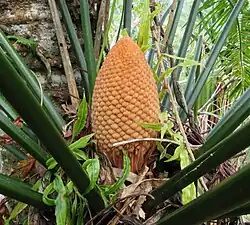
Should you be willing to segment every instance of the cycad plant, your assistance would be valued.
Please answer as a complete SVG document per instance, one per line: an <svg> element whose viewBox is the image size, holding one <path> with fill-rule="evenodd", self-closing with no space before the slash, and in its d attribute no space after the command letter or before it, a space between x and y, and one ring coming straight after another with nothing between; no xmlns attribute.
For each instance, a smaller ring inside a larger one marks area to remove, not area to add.
<svg viewBox="0 0 250 225"><path fill-rule="evenodd" d="M30 70L2 31L0 33L0 127L4 133L0 138L1 145L18 159L26 169L17 176L0 174L0 193L6 196L7 200L2 202L3 207L9 197L18 201L9 213L4 214L1 218L4 224L18 223L29 224L36 214L42 219L61 225L68 224L183 224L190 225L214 222L221 224L237 223L239 216L250 213L249 179L250 175L249 154L247 149L250 145L249 135L250 93L248 78L249 54L248 24L249 10L249 3L243 0L233 1L205 1L193 0L189 16L185 21L183 37L179 40L177 34L184 5L183 0L167 3L159 1L98 1L98 7L93 8L97 17L96 24L91 24L89 2L85 0L80 0L80 14L84 44L83 49L79 41L65 0L60 0L57 7L54 0L49 0L52 13L56 28L61 27L57 8L60 9L63 20L81 72L84 91L80 105L73 97L71 104L78 107L75 121L62 117L55 109L49 98L44 94L34 72ZM121 5L120 21L117 23L116 7ZM70 66L64 58L65 73L70 74ZM114 39L122 39L110 50L110 42ZM134 26L133 19L140 16L140 26ZM116 23L119 27L117 34L113 28ZM57 39L62 38L63 33L57 33ZM70 138L65 136L65 131L70 132ZM115 33L117 38L110 37Z"/></svg>

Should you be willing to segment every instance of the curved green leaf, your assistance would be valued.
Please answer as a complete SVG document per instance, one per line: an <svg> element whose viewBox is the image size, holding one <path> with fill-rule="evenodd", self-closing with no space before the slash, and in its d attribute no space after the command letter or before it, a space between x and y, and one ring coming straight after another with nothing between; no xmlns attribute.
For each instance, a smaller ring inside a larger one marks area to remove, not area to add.
<svg viewBox="0 0 250 225"><path fill-rule="evenodd" d="M90 184L85 193L87 193L91 190L96 186L96 183L98 179L100 171L100 164L98 159L96 158L94 159L89 159L85 161L82 167L86 170L90 180Z"/></svg>
<svg viewBox="0 0 250 225"><path fill-rule="evenodd" d="M74 140L74 139L80 132L85 126L88 113L88 106L85 98L84 97L78 108L77 119L74 124L73 127L72 140Z"/></svg>
<svg viewBox="0 0 250 225"><path fill-rule="evenodd" d="M84 43L84 49L85 49L84 53L87 66L88 73L89 89L89 102L91 102L92 95L94 87L94 85L97 73L96 72L96 63L94 55L93 41L92 36L92 31L91 26L89 12L90 14L88 0L80 0L80 14L81 18L82 28Z"/></svg>
<svg viewBox="0 0 250 225"><path fill-rule="evenodd" d="M157 224L160 225L172 225L183 224L183 221L185 221L185 225L198 225L204 222L212 220L217 218L247 203L249 203L250 196L249 189L250 185L249 181L250 171L250 164L249 164L234 175L228 178L222 182L212 189L202 195L195 200L184 206L172 213L162 218ZM189 216L193 214L195 216Z"/></svg>
<svg viewBox="0 0 250 225"><path fill-rule="evenodd" d="M123 185L127 178L130 172L130 160L126 153L124 151L124 157L123 161L124 163L124 167L122 175L115 184L111 185L105 193L106 196L113 193L117 193L115 192Z"/></svg>

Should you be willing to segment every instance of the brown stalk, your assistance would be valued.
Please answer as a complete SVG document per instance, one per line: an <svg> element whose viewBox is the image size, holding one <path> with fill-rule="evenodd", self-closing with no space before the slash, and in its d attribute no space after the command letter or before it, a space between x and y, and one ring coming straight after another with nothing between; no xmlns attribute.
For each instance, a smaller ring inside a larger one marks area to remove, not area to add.
<svg viewBox="0 0 250 225"><path fill-rule="evenodd" d="M54 25L57 38L60 51L63 64L69 90L71 102L75 110L78 106L79 102L79 94L77 89L76 82L74 76L73 70L70 59L64 34L63 30L58 11L55 0L48 0Z"/></svg>
<svg viewBox="0 0 250 225"><path fill-rule="evenodd" d="M96 28L95 37L94 46L94 50L95 58L98 59L99 57L101 43L102 33L102 26L104 22L105 16L105 12L106 0L102 0L101 3L99 12L98 17Z"/></svg>
<svg viewBox="0 0 250 225"><path fill-rule="evenodd" d="M109 16L110 6L110 0L106 0L105 10L104 25L104 33L105 33L107 28Z"/></svg>
<svg viewBox="0 0 250 225"><path fill-rule="evenodd" d="M177 1L178 0L173 0L173 2L172 2L170 10L168 23L165 31L164 36L162 43L162 48L164 48L168 42L170 31L173 24L174 16L174 12L176 11ZM164 52L164 49L161 49L161 52Z"/></svg>

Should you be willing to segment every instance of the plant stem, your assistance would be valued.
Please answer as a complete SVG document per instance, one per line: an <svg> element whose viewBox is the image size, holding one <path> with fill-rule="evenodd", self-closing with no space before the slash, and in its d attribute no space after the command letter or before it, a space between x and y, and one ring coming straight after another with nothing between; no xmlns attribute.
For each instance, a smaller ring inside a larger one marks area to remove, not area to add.
<svg viewBox="0 0 250 225"><path fill-rule="evenodd" d="M170 7L169 19L168 22L164 35L162 46L161 52L164 52L164 48L166 48L169 38L169 36L174 20L174 12L176 11L177 1L178 0L173 0L173 1Z"/></svg>
<svg viewBox="0 0 250 225"><path fill-rule="evenodd" d="M95 82L96 76L97 75L96 68L96 63L94 53L93 42L91 25L90 21L88 0L80 0L80 12L81 18L82 28L84 43L84 53L87 66L88 73L89 89L90 96L89 97L89 105L91 102L91 100Z"/></svg>
<svg viewBox="0 0 250 225"><path fill-rule="evenodd" d="M129 36L131 35L131 28L132 12L132 0L125 0L123 1L124 7L124 29L125 27Z"/></svg>
<svg viewBox="0 0 250 225"><path fill-rule="evenodd" d="M31 189L31 186L27 185L27 184L20 181L15 178L8 177L7 175L0 174L0 193L4 195L35 207L43 209L48 207L49 206L45 205L42 199L42 194L35 191Z"/></svg>
<svg viewBox="0 0 250 225"><path fill-rule="evenodd" d="M90 97L89 89L89 85L87 69L84 55L79 41L73 23L66 3L65 0L60 0L60 7L62 14L63 19L66 26L67 32L69 36L71 44L73 48L76 55L77 60L80 67L80 73L81 75L84 88L85 96L88 103L89 101L89 95Z"/></svg>
<svg viewBox="0 0 250 225"><path fill-rule="evenodd" d="M46 167L46 162L49 157L48 156L46 152L42 152L40 146L33 140L27 135L18 127L13 124L6 116L5 117L1 111L0 112L0 128L7 134L11 137L18 143L29 153L36 159L44 166Z"/></svg>
<svg viewBox="0 0 250 225"><path fill-rule="evenodd" d="M2 108L2 109L12 120L16 120L18 117L18 115L14 108L8 103L4 97L0 94L0 108Z"/></svg>

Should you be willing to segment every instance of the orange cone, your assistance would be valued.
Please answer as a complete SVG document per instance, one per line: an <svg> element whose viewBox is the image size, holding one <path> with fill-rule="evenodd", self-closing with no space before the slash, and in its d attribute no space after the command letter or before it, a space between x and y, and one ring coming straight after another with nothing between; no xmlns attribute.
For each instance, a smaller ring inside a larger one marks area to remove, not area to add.
<svg viewBox="0 0 250 225"><path fill-rule="evenodd" d="M148 158L154 149L154 143L151 141L146 141L136 142L117 147L113 147L114 143L133 139L150 138L156 137L157 133L150 129L143 128L136 122L153 123L158 123L159 106L159 102L156 84L152 73L146 61L144 54L140 49L138 45L132 41L129 37L124 37L118 41L108 54L98 74L95 84L92 102L92 126L99 151L105 151L114 167L123 168L123 154L122 149L126 150L131 160L131 171L138 173L143 169L147 162Z"/></svg>

